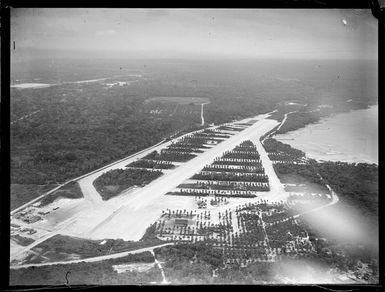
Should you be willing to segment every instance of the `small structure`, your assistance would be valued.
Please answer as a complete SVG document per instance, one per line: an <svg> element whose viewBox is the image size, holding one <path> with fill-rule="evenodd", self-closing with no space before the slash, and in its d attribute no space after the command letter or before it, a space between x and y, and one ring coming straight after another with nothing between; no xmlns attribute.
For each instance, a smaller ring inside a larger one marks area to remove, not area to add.
<svg viewBox="0 0 385 292"><path fill-rule="evenodd" d="M180 226L186 227L188 224L188 220L183 218L176 218L175 221L175 225Z"/></svg>
<svg viewBox="0 0 385 292"><path fill-rule="evenodd" d="M197 204L198 204L198 208L201 209L205 209L207 207L207 203L203 201L198 201Z"/></svg>

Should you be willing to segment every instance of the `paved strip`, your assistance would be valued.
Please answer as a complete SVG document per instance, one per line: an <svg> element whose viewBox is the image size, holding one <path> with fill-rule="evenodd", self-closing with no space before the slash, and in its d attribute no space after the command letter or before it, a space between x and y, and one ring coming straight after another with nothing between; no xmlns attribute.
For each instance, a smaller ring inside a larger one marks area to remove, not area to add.
<svg viewBox="0 0 385 292"><path fill-rule="evenodd" d="M123 205L113 216L102 222L99 225L89 236L97 238L108 237L124 237L127 239L135 240L140 238L146 228L156 220L162 209L156 210L155 209L164 207L156 204L155 202L165 200L164 195L197 172L198 172L206 165L211 163L216 157L220 156L226 151L232 149L244 140L250 139L252 137L256 137L258 142L259 137L272 128L276 126L277 122L273 120L261 119L256 123L243 131L240 132L209 150L179 167L174 171L167 174L154 181L145 187L134 191ZM140 224L135 224L138 220Z"/></svg>
<svg viewBox="0 0 385 292"><path fill-rule="evenodd" d="M110 259L114 259L124 257L130 254L134 254L141 253L147 251L152 251L156 248L162 247L165 246L172 245L175 243L164 243L166 244L162 244L154 246L128 251L113 254L95 257L75 260L65 261L60 261L44 263L34 264L29 264L10 266L11 269L18 269L32 267L46 266L55 265L62 265L79 263L84 262L96 262Z"/></svg>
<svg viewBox="0 0 385 292"><path fill-rule="evenodd" d="M72 179L67 181L66 182L61 184L53 189L42 195L11 211L11 215L12 215L21 210L36 202L46 196L57 190L63 186L70 182L77 181L81 179L103 171L104 170L117 164L121 163L142 153L146 151L151 150L164 143L166 141L164 140L163 140L158 143L134 154L114 162L91 172Z"/></svg>
<svg viewBox="0 0 385 292"><path fill-rule="evenodd" d="M105 225L97 237L107 238L112 233L115 238L129 238L141 236L146 228L156 220L161 210L151 210L154 201L164 198L163 194L175 187L182 181L205 166L209 161L214 159L216 155L220 155L225 151L233 148L241 142L254 134L257 129L258 137L270 129L277 122L272 120L261 120L245 130L237 134L202 154L188 163L179 167L173 172L165 175L173 184L164 186L164 182L160 184L157 180L150 184L145 188L132 192L126 200L125 196L123 203L118 208L114 207L112 211L109 206L105 207L109 202L102 201L96 204L92 210L88 208L87 209L71 218L71 224L61 224L50 233L52 235L45 235L34 243L22 249L22 253L27 251L37 244L58 233L71 235L75 231L81 232L77 236L89 237L90 226L94 231ZM83 178L89 188L99 196L92 184L95 178L111 168L118 168L120 165L125 166L128 162L141 157L158 147L164 147L173 141L165 143L163 141L140 152L106 166L70 181L78 180ZM19 208L20 209L29 205L45 195L43 195ZM258 117L265 119L270 113ZM123 221L118 220L116 215L122 216ZM62 186L61 185L46 194L54 191ZM192 133L188 133L182 136L184 136ZM151 208L146 210L147 206ZM71 226L70 230L67 229Z"/></svg>

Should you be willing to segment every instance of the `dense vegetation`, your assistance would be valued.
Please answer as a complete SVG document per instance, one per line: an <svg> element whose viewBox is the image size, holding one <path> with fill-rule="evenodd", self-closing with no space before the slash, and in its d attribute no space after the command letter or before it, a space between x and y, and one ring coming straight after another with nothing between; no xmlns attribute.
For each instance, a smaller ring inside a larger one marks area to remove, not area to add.
<svg viewBox="0 0 385 292"><path fill-rule="evenodd" d="M262 185L262 183L241 183L222 181L224 182L218 182L206 181L208 182L202 181L200 181L195 183L191 184L186 183L178 185L178 188L204 189L217 190L223 190L246 191L259 191L269 189L269 185Z"/></svg>
<svg viewBox="0 0 385 292"><path fill-rule="evenodd" d="M125 241L121 239L92 240L88 239L78 238L62 235L56 235L39 244L32 249L36 252L36 255L32 254L26 258L26 264L31 263L36 263L48 261L54 261L67 260L75 254L81 258L87 258L100 256L122 252L162 244L164 242L154 237L152 238L147 237L140 241ZM100 243L104 241L104 244Z"/></svg>
<svg viewBox="0 0 385 292"><path fill-rule="evenodd" d="M373 223L377 225L379 187L378 166L374 164L356 163L332 162L325 162L321 163L317 163L316 167L322 177L334 190L338 195L341 201L346 204L353 206L362 213L362 217L371 218Z"/></svg>
<svg viewBox="0 0 385 292"><path fill-rule="evenodd" d="M12 194L10 198L10 209L13 210L43 194L56 187L58 185L39 185L31 184L33 185L27 184L11 184L11 194Z"/></svg>
<svg viewBox="0 0 385 292"><path fill-rule="evenodd" d="M254 151L228 151L223 154L222 158L241 159L259 160L260 157L258 153Z"/></svg>
<svg viewBox="0 0 385 292"><path fill-rule="evenodd" d="M314 61L264 61L246 62L238 60L203 62L165 62L161 60L141 60L135 61L113 60L37 60L27 63L12 63L12 81L30 82L39 77L41 82L54 83L101 78L132 73L132 69L146 77L142 79L126 76L126 81L137 80L128 86L114 86L107 89L103 82L74 84L65 84L39 89L11 90L11 122L36 111L40 111L27 119L19 120L11 125L11 184L25 184L40 190L40 185L61 183L131 154L184 131L200 127L200 106L175 103L162 104L154 102L146 103L147 99L155 96L191 96L209 98L211 103L204 107L204 122L216 124L272 111L279 102L295 99L310 106L327 103L339 106L339 111L346 107L346 99L354 100L348 106L363 107L376 102L377 96L372 89L376 89L372 72L376 65L367 62L323 61L322 67L315 67ZM27 197L19 197L22 204L31 198L26 192L19 193L20 188L12 188L12 195L16 193ZM338 73L342 77L337 82L331 76ZM302 82L294 82L286 78L298 78ZM113 82L118 79L111 78L108 82Z"/></svg>
<svg viewBox="0 0 385 292"><path fill-rule="evenodd" d="M97 190L101 195L104 200L107 200L114 196L118 195L124 190L130 187L135 186L143 186L149 183L164 174L160 171L156 170L153 171L145 169L135 169L129 168L127 169L117 169L111 170L103 174L96 179L93 183Z"/></svg>
<svg viewBox="0 0 385 292"><path fill-rule="evenodd" d="M143 159L142 159L135 161L126 166L127 167L145 168L162 169L171 169L175 167L175 165L169 162L155 161Z"/></svg>
<svg viewBox="0 0 385 292"><path fill-rule="evenodd" d="M329 192L324 182L317 173L317 169L313 165L305 164L274 164L273 167L279 178L282 183L289 184L312 184L316 187L313 191L318 191L322 192L327 193Z"/></svg>
<svg viewBox="0 0 385 292"><path fill-rule="evenodd" d="M81 92L77 89L57 89L49 88L36 91L16 91L12 93L15 100L15 107L26 106L34 108L45 107L29 121L22 120L12 125L11 132L12 145L11 150L11 175L12 183L27 184L43 184L61 182L88 172L108 163L141 150L158 142L184 127L189 125L188 118L175 124L171 119L150 118L146 115L138 113L135 109L140 106L142 101L136 97L128 96L122 93L108 100L104 100L105 90L97 85L90 85ZM63 97L66 101L61 102L49 96L64 95L68 97ZM36 101L33 105L25 103L25 94L29 94L29 102ZM94 94L98 97L90 99Z"/></svg>
<svg viewBox="0 0 385 292"><path fill-rule="evenodd" d="M308 124L315 123L319 121L321 117L320 118L320 114L317 110L317 112L299 112L293 113L288 115L286 120L282 127L277 131L278 134L282 134L291 131L296 130L305 126Z"/></svg>
<svg viewBox="0 0 385 292"><path fill-rule="evenodd" d="M373 224L377 225L379 184L378 177L378 166L374 164L335 162L327 162L319 163L310 159L310 163L301 165L295 164L274 164L274 168L281 181L285 183L307 184L313 187L312 192L316 189L320 191L329 192L324 184L328 184L337 194L340 200L343 205L352 207L360 212L362 218L369 218ZM318 177L317 173L321 174Z"/></svg>
<svg viewBox="0 0 385 292"><path fill-rule="evenodd" d="M27 246L34 242L35 240L29 237L22 236L18 234L14 234L16 235L12 235L11 238L13 240L18 244L22 246Z"/></svg>
<svg viewBox="0 0 385 292"><path fill-rule="evenodd" d="M287 144L285 144L281 142L271 138L269 138L264 141L263 145L266 151L269 152L269 157L271 160L286 160L293 160L300 159L305 157L305 153L302 151L294 148ZM272 153L280 154L275 156L278 156L276 157L270 157Z"/></svg>
<svg viewBox="0 0 385 292"><path fill-rule="evenodd" d="M306 227L311 242L314 247L315 253L309 257L312 258L316 258L323 264L344 272L354 272L354 276L370 283L378 283L379 269L378 258L378 248L372 248L365 245L349 242L343 242L337 241L332 238L320 238L317 231L304 221L303 223ZM368 267L362 270L364 262Z"/></svg>
<svg viewBox="0 0 385 292"><path fill-rule="evenodd" d="M223 172L219 173L215 172L212 172L208 173L199 173L192 176L191 179L201 180L232 181L253 182L268 182L268 178L267 175L263 174L245 173L227 173Z"/></svg>
<svg viewBox="0 0 385 292"><path fill-rule="evenodd" d="M154 249L155 254L158 259L161 260L167 259L167 266L170 267L179 268L176 266L180 266L185 260L192 260L193 258L198 261L205 262L215 267L219 267L223 265L223 260L221 252L213 249L202 243L198 243L190 245L185 245L167 246L159 248Z"/></svg>
<svg viewBox="0 0 385 292"><path fill-rule="evenodd" d="M338 247L332 247L332 254L327 253L330 247L324 240L312 240L316 248L316 255L303 260L286 259L282 262L257 262L244 267L236 263L224 266L218 265L221 255L219 251L212 248L202 246L198 244L192 245L181 245L170 247L165 247L155 250L156 257L161 261L166 261L162 264L167 280L174 284L268 284L284 284L290 278L293 282L303 280L303 274L311 277L307 280L311 282L313 275L323 278L328 272L329 264L333 265L333 261L344 267L348 266L359 273L356 269L358 260L349 261ZM132 254L123 258L107 260L100 262L25 268L16 270L10 269L10 285L65 285L67 276L69 285L80 285L84 284L99 285L122 285L159 283L163 280L159 269L155 267L145 272L126 272L119 274L113 270L112 266L121 264L150 262L150 256L149 252L138 254ZM373 284L379 282L375 278L379 271L375 261L368 267L374 269L374 275L364 274L362 278ZM328 265L324 268L322 264Z"/></svg>
<svg viewBox="0 0 385 292"><path fill-rule="evenodd" d="M10 269L10 285L62 285L66 284L73 285L117 285L140 284L149 284L154 281L158 283L162 281L160 270L156 266L145 272L126 272L118 274L112 267L114 265L134 263L150 263L155 260L149 251L137 254L130 254L122 258L112 259L97 262L47 266L26 268L14 270Z"/></svg>
<svg viewBox="0 0 385 292"><path fill-rule="evenodd" d="M304 222L309 221L313 225L305 224L308 231L311 242L314 247L315 252L309 255L310 258L316 259L328 266L344 272L354 273L354 277L373 283L378 281L378 250L377 242L378 238L378 196L379 192L378 185L378 166L374 164L334 162L325 162L319 163L314 160L309 159L306 163L301 165L292 163L297 156L296 152L289 148L283 149L279 143L270 143L270 151L274 151L278 148L282 148L283 152L289 158L286 163L274 163L274 168L283 183L305 183L305 186L286 186L287 191L314 192L327 191L324 186L328 184L336 192L339 199L338 203L328 207L328 211L335 216L342 215L337 220L336 224L358 224L355 231L361 234L359 238L344 237L345 230L341 229L338 233L328 232L329 228L321 222L313 222L312 217L304 216ZM322 216L322 214L313 214L313 216ZM367 226L371 226L370 230L365 230ZM319 238L321 234L323 238Z"/></svg>
<svg viewBox="0 0 385 292"><path fill-rule="evenodd" d="M203 168L202 171L230 172L245 173L264 173L264 168L261 166L263 165L257 165L252 167L250 166L242 166L239 168L231 168L227 165L219 165L211 164L213 165L208 165Z"/></svg>
<svg viewBox="0 0 385 292"><path fill-rule="evenodd" d="M212 277L212 270L222 266L223 262L222 252L200 243L195 244L170 246L158 248L154 250L157 259L166 262L162 265L165 272L166 278L173 283L195 284L202 283L212 283L214 279Z"/></svg>
<svg viewBox="0 0 385 292"><path fill-rule="evenodd" d="M185 162L192 159L196 157L197 155L177 150L171 151L172 150L168 151L161 151L161 154L156 151L154 151L145 156L144 159L148 159L162 161L163 161Z"/></svg>

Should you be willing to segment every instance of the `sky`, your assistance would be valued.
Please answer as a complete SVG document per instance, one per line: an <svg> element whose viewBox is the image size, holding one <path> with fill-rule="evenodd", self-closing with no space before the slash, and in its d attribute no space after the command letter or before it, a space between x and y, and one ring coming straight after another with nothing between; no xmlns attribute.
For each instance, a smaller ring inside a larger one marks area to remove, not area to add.
<svg viewBox="0 0 385 292"><path fill-rule="evenodd" d="M15 41L16 47L15 52L37 52L42 50L53 51L57 50L70 55L74 50L80 54L110 57L118 56L132 58L175 58L192 57L225 58L265 58L344 59L377 59L378 35L377 21L372 15L370 10L340 9L222 9L101 9L59 8L33 9L17 8L11 10L11 42Z"/></svg>

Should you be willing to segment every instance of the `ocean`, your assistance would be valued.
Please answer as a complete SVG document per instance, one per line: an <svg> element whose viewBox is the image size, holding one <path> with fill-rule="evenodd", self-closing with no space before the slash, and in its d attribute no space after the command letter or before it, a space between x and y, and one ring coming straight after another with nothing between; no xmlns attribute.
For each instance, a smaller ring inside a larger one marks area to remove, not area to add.
<svg viewBox="0 0 385 292"><path fill-rule="evenodd" d="M351 111L347 113L336 114L330 117L324 118L317 124L311 124L298 130L275 136L276 139L281 141L305 152L308 157L318 160L331 161L356 162L373 163L378 164L378 104L365 109Z"/></svg>

